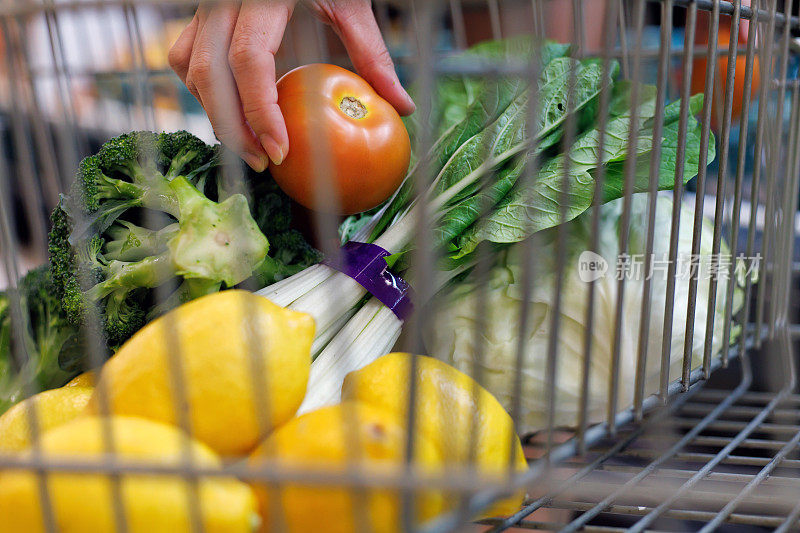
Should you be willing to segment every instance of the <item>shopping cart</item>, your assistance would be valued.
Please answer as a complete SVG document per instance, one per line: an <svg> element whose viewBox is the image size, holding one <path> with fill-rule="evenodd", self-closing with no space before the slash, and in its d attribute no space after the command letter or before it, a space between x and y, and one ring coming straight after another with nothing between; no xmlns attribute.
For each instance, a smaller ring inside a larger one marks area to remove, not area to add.
<svg viewBox="0 0 800 533"><path fill-rule="evenodd" d="M420 478L412 469L400 476L371 477L355 469L332 479L323 472L296 472L231 463L210 472L188 462L158 471L185 477L231 475L281 486L293 481L348 486L357 492L385 486L404 494L404 528L443 531L471 527L499 530L513 528L571 531L656 530L747 531L761 528L785 531L800 529L800 432L796 375L797 218L800 180L800 88L797 77L800 25L794 0L754 0L749 4L716 0L533 0L374 2L376 14L404 80L416 91L419 117L436 116L435 86L443 78L523 79L535 102L543 39L558 13L577 58L596 58L607 76L618 61L622 78L632 80L631 109L646 97L642 83L654 84L652 119L629 116L631 122L650 120L652 145L646 147L644 190L632 200L638 165L622 167L624 190L618 203L618 249L624 254L637 238L645 259L662 249L666 254L664 285L651 280L656 264L644 260L641 280L633 284L626 275L605 283L615 291L610 305L598 311L603 298L600 277L585 280L583 316L564 316L571 270L570 233L563 224L551 229L549 242L535 236L514 245L519 254L520 302L531 300L547 259L550 312L543 321L550 334L538 348L543 363L535 377L526 369L528 335L519 334L512 347L503 402L524 434L529 471L486 484L470 470ZM194 12L193 2L148 0L0 0L0 49L5 48L0 80L0 247L7 284L12 288L25 270L47 260L48 214L71 183L78 162L108 138L125 131L188 129L210 142L214 136L202 112L167 66L166 56L177 26ZM493 272L491 264L480 260L469 275L476 288L466 317L442 323L441 312L452 296L432 279L437 264L429 212L422 210L417 220L418 238L408 271L419 303L415 314L394 332L399 350L424 353L434 350L430 330L470 322L471 359L462 365L479 383L492 382L488 342ZM278 62L278 71L315 61L349 64L334 35L304 10L297 8ZM33 454L24 458L0 455L0 472L26 468L36 471L45 503L48 475L66 471L103 474L116 481L150 467L112 461L76 464ZM478 41L521 34L539 44L530 61L486 60L457 53ZM674 189L658 194L658 170L666 104L677 101ZM410 519L413 499L432 487L444 490L462 504L422 526ZM680 251L707 252L716 271L729 274L702 281L696 269L683 287L676 280ZM516 514L465 525L509 490L524 487L529 496ZM570 335L571 321L582 321L570 392L564 394L564 335ZM584 214L583 251L599 251L604 236L601 210L595 207ZM336 258L334 219L312 214L324 253ZM689 138L690 98L699 84L704 94L697 138ZM611 88L603 88L595 99L600 132L610 119ZM682 162L692 147L700 154L696 178L684 186ZM415 130L414 153L426 154L434 142L434 127ZM580 117L568 113L561 146L571 146L577 137ZM521 309L515 315L517 332L529 331L530 314ZM611 329L602 351L590 339L607 323ZM526 422L531 393L539 398L537 423ZM88 366L98 367L104 356L101 348L91 349ZM49 531L59 530L46 503L42 505ZM126 531L124 509L115 508L116 528ZM592 369L598 357L607 357L607 368L599 375ZM747 39L719 39L722 33L736 36L747 22ZM601 2L602 21L585 18ZM678 243L681 223L686 233L686 250ZM494 250L480 245L476 251L488 259ZM562 403L568 395L572 411L564 417ZM575 84L570 84L566 102L575 101ZM231 161L231 174L241 176L238 162ZM417 192L429 177L419 171ZM629 152L642 139L628 137ZM35 438L36 409L29 409ZM638 303L633 310L627 307L634 292ZM15 364L22 366L29 354L21 353ZM667 218L658 217L664 197ZM654 340L649 324L660 325ZM325 150L315 155L324 167ZM328 529L321 515L318 530Z"/></svg>

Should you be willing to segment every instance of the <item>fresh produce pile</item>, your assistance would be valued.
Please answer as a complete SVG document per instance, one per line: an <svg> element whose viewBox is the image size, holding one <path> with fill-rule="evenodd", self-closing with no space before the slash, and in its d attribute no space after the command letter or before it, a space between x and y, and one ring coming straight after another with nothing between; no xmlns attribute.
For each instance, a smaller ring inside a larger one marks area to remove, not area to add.
<svg viewBox="0 0 800 533"><path fill-rule="evenodd" d="M119 477L121 492L116 495L105 473L53 471L47 476L47 491L54 521L76 531L114 531L115 497L120 499L129 532L190 531L194 512L187 497L194 489L203 529L214 532L269 531L279 523L292 532L313 531L324 516L327 531L356 531L360 516L379 531L400 531L403 496L391 479L406 473L409 382L417 382L414 449L410 465L416 475L433 477L465 469L495 485L528 468L510 417L495 398L466 375L434 358L397 353L387 355L347 377L341 403L294 417L306 392L314 325L309 315L285 309L246 291L232 290L201 297L161 316L139 331L95 374L82 374L64 387L29 397L0 416L0 452L23 460L32 458L31 411L37 412L39 459L93 465L102 472L105 451L110 449L119 461L143 468L178 468L186 462L204 470L193 489L187 478L169 471L127 473ZM10 467L0 474L0 532L26 533L47 530L35 472ZM299 480L275 485L260 480L257 473L276 468L343 476L356 467L365 475L387 476L386 485L360 489ZM458 493L421 483L416 491L416 522L430 519L459 505ZM518 492L493 505L490 514L509 514L519 507L523 494ZM245 459L250 473L241 481L221 470L225 464ZM417 374L411 375L413 357Z"/></svg>
<svg viewBox="0 0 800 533"><path fill-rule="evenodd" d="M347 220L343 227L354 240L372 242L391 252L395 269L401 269L407 253L415 248L420 212L425 209L430 223L434 249L441 257L432 282L438 290L471 270L479 259L479 245L494 254L535 234L576 218L593 205L596 174L603 167L602 203L623 197L626 163L634 156L631 193L648 191L655 116L661 114L663 126L657 172L658 190L674 188L681 101L672 102L663 109L656 109L656 87L617 79L617 63L571 58L569 46L546 42L541 48L541 72L533 89L524 77L447 78L436 88L433 108L441 118L440 135L428 153L418 156L403 186L377 213ZM366 290L349 278L324 265L317 265L258 292L276 303L312 314L318 327L308 395L301 411L336 402L344 375L367 364L392 347L400 335L402 322L385 306L373 298L365 298ZM465 53L471 59L517 61L532 58L535 48L529 37L483 43ZM702 108L702 94L689 100L685 156L682 161L685 182L697 175L700 162L701 126L695 118ZM598 117L601 91L607 91L608 117ZM711 138L705 160L714 160L714 142ZM414 132L434 125L421 122L409 125ZM537 169L532 179L521 179L528 167ZM565 135L570 115L575 135ZM419 197L413 195L415 181L423 191ZM635 120L631 102L636 95ZM415 272L408 273L413 286ZM631 143L636 154L627 152ZM504 374L510 384L514 376Z"/></svg>
<svg viewBox="0 0 800 533"><path fill-rule="evenodd" d="M677 161L681 102L656 108L656 87L619 80L617 62L573 57L570 46L521 37L479 44L451 60L539 64L538 78L448 76L437 80L431 99L431 115L406 121L412 139L431 131L436 138L428 152L413 154L405 181L389 200L372 210L349 217L340 228L342 240L377 244L390 254L386 265L415 284L420 275L409 269L424 213L436 258L430 284L445 304L433 317L425 341L432 358L392 352L404 322L353 279L322 262L319 254L294 227L290 201L268 174L233 176L222 166L229 154L186 133L133 132L113 139L81 163L72 189L51 215L50 264L31 271L17 285L18 295L0 293L0 452L31 458L30 406L36 406L42 457L101 458L111 434L113 451L121 459L179 468L187 457L209 471L245 459L250 472L271 472L273 467L344 474L353 460L369 475L403 475L408 441L414 441L412 469L433 479L466 467L480 479L501 483L527 467L517 435L545 427L545 369L552 324L557 225L567 240L556 375L556 424L576 425L581 383L588 286L579 279L577 256L588 247L593 209L600 209L600 255L612 266L620 253L644 253L652 148L659 146L655 180L660 191L674 188L677 164L686 182L715 157L713 138L706 154L700 152L702 94L686 101L685 157ZM401 528L402 499L396 486L372 487L356 496L351 488L291 480L277 487L235 470L200 476L194 486L175 472L121 476L123 506L131 531L185 531L198 516L209 531L251 531L255 524L284 523L290 531L313 531L323 515L332 532L356 530L355 506L382 532ZM47 480L55 521L94 531L111 530L115 519L112 487L100 474L56 472ZM616 278L609 276L597 281L588 397L592 422L605 415L617 296ZM0 472L0 517L0 532L45 530L36 475L19 469ZM642 300L642 280L628 283L623 312L620 408L631 404ZM656 392L665 310L666 278L653 278L645 390ZM683 349L689 278L676 280L670 378L675 377ZM458 496L426 484L416 494L415 521L428 520L456 507ZM536 235L535 284L523 302L521 243ZM475 319L484 284L474 271L479 260L488 262L483 346L476 346ZM519 338L526 339L518 428L511 419ZM712 352L720 350L728 281L718 283ZM680 206L679 255L691 250L692 211ZM692 347L697 365L708 318L698 305ZM90 368L90 343L98 340L109 359L101 368L69 379ZM628 244L621 248L622 197L632 193ZM656 227L666 227L674 209L669 198L656 201ZM517 508L523 496L515 493L486 511L506 515ZM364 117L351 101L338 119L343 128ZM701 257L710 255L711 227L702 229ZM529 328L517 328L524 305L532 312ZM711 289L707 279L698 284L698 301L704 301ZM187 503L190 489L200 504L199 515ZM655 241L656 258L666 254L666 240ZM734 291L733 312L741 306L739 291ZM600 117L600 100L607 102L608 116ZM481 365L481 384L469 377ZM657 119L663 126L660 138L653 138ZM302 159L293 168L310 169ZM407 151L396 158L404 167Z"/></svg>

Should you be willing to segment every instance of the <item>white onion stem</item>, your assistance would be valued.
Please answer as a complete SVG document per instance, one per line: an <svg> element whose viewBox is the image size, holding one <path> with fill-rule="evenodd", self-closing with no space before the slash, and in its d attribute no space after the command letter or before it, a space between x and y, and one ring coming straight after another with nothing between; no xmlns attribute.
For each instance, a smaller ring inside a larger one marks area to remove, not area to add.
<svg viewBox="0 0 800 533"><path fill-rule="evenodd" d="M358 311L355 307L344 314L325 330L316 332L311 350L312 362L325 347L354 315Z"/></svg>
<svg viewBox="0 0 800 533"><path fill-rule="evenodd" d="M337 272L310 291L300 297L288 306L291 309L310 314L315 320L318 333L326 330L344 314L357 305L367 292L358 282L345 274Z"/></svg>
<svg viewBox="0 0 800 533"><path fill-rule="evenodd" d="M266 297L274 303L281 306L287 306L303 295L307 293L333 275L337 272L324 264L318 264L307 268L300 272L290 277L275 283L257 291L256 294Z"/></svg>
<svg viewBox="0 0 800 533"><path fill-rule="evenodd" d="M301 414L328 405L334 404L340 400L342 383L349 372L359 369L385 354L392 348L400 335L402 323L393 312L375 298L371 298L347 323L323 350L312 365L305 399L297 414Z"/></svg>

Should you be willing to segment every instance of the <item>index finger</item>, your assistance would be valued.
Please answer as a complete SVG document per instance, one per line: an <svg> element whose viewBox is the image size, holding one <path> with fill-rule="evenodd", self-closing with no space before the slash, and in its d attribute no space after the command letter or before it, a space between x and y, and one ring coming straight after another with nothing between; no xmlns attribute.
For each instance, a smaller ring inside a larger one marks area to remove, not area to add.
<svg viewBox="0 0 800 533"><path fill-rule="evenodd" d="M276 83L275 55L280 45L284 31L295 4L294 0L284 0L269 2L248 2L242 5L232 39L228 58L231 70L235 79L245 118L266 152L274 164L280 164L288 153L289 148L288 135L283 116L279 107Z"/></svg>
<svg viewBox="0 0 800 533"><path fill-rule="evenodd" d="M185 84L190 61L193 45L197 32L199 24L199 19L196 13L191 21L173 44L168 53L168 60L171 67Z"/></svg>

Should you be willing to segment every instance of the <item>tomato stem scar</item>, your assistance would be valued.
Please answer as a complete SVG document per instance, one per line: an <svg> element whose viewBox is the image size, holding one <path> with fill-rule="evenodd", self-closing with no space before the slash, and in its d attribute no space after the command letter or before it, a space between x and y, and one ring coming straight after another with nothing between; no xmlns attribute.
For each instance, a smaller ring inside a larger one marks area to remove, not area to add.
<svg viewBox="0 0 800 533"><path fill-rule="evenodd" d="M364 118L367 114L367 109L357 98L350 96L346 96L340 101L339 107L345 114L352 118L359 119Z"/></svg>

